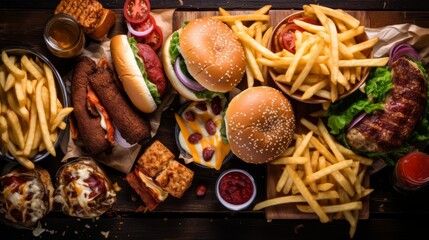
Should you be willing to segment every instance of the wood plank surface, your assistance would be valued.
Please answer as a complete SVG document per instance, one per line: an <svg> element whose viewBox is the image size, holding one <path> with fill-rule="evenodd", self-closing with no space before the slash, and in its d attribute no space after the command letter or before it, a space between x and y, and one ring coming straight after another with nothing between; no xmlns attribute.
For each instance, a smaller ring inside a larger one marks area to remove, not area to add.
<svg viewBox="0 0 429 240"><path fill-rule="evenodd" d="M338 8L352 10L366 10L401 11L405 10L412 11L429 11L429 4L424 0L410 0L406 1L402 0L349 0L345 1L331 0L272 0L267 1L253 0L219 0L215 1L189 0L151 0L151 8L156 9L175 8L189 11L202 10L212 10L221 7L228 9L242 10L245 9L256 9L261 7L266 4L271 4L274 9L302 9L302 4L318 4L333 8ZM1 3L0 8L27 9L54 9L61 0L40 0L36 1L32 0L22 0L18 1L14 0L2 0ZM118 1L106 0L99 0L104 6L113 9L119 9L123 7L125 0Z"/></svg>
<svg viewBox="0 0 429 240"><path fill-rule="evenodd" d="M334 221L328 224L321 224L318 220L284 219L266 220L265 211L253 211L249 209L239 212L228 211L214 197L214 183L220 172L203 170L195 165L189 165L197 174L191 187L181 199L169 198L152 213L135 213L134 211L140 204L137 196L125 181L124 174L112 169L106 169L113 182L117 182L123 188L118 195L118 203L111 212L96 220L87 220L72 218L63 214L57 207L42 222L43 226L53 233L45 232L40 239L105 239L101 232L110 232L108 239L217 239L222 238L267 239L315 239L319 238L348 239L348 224L344 221ZM429 192L421 192L411 197L398 194L393 191L390 182L391 169L387 168L371 176L371 187L375 188L370 199L370 219L359 222L355 239L411 239L426 233L424 226L425 222L419 219L429 216ZM43 24L51 14L58 1L40 1L36 4L29 0L17 1L3 0L0 9L0 48L15 45L23 45L30 46L43 53L54 63L62 75L67 74L72 68L75 59L60 59L52 55L44 45L42 35ZM426 2L418 0L408 1L403 7L404 1L388 1L386 9L382 6L385 1L332 1L317 1L327 6L355 10L374 10L364 12L352 11L356 16L363 17L370 27L381 27L391 24L412 23L429 28L429 8ZM180 1L169 0L165 1L152 1L153 5L160 8L180 8L174 14L173 29L179 28L183 21L203 16L216 14L218 11L198 11L202 9L216 10L219 5L228 9L256 9L264 4L259 1L220 1L209 3L202 1L189 1L183 0L184 4L180 6ZM255 203L267 199L267 180L272 179L271 172L267 172L266 166L252 166L235 158L221 170L234 167L246 169L252 173L258 185L258 192ZM174 113L181 106L176 99L169 109L163 113L161 126L155 139L159 139L178 156L178 151L174 138L173 131L175 122ZM270 12L273 23L302 6L302 1L283 1L277 0L272 2L275 9ZM124 1L102 1L113 8L118 17L110 36L126 32L126 27L123 18L121 5ZM27 230L16 230L0 223L0 232L5 233L5 239L34 239L32 232ZM50 158L40 164L54 176L59 165L62 154L56 158ZM194 195L195 187L201 183L208 184L208 192L204 198L199 198ZM307 109L297 105L297 116L306 114ZM396 10L401 11L379 11L383 9ZM406 8L419 11L406 12ZM22 10L11 10L7 8L19 8ZM1 168L5 163L0 163ZM30 8L41 8L36 10Z"/></svg>

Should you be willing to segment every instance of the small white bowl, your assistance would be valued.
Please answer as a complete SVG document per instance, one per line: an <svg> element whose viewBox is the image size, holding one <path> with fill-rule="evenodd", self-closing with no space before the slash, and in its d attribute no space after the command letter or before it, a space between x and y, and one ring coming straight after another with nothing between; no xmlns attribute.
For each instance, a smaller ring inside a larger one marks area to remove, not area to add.
<svg viewBox="0 0 429 240"><path fill-rule="evenodd" d="M217 179L215 192L218 199L225 207L231 210L236 211L242 210L248 207L254 200L256 196L257 191L256 186L254 179L247 171L239 169L231 169L222 173ZM253 190L252 194L248 200L243 203L237 204L231 203L226 200L221 196L220 189L220 185L225 176L232 173L236 173L241 174L248 178Z"/></svg>

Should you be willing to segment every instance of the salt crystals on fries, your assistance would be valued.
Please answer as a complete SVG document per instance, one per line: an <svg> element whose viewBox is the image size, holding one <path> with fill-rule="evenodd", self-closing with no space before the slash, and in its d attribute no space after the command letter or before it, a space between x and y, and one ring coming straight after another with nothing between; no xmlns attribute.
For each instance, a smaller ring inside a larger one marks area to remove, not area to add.
<svg viewBox="0 0 429 240"><path fill-rule="evenodd" d="M303 6L304 11L295 16L275 30L270 47L274 51L274 55L264 54L255 61L260 65L270 67L275 74L274 80L290 87L290 94L301 92L300 100L307 100L315 96L324 99L329 102L334 102L344 93L360 83L368 73L367 67L385 66L388 61L388 57L374 59L370 57L373 46L378 42L378 38L368 39L364 37L365 31L364 27L360 25L360 21L342 10L336 10L321 6L311 4ZM279 32L283 33L291 31L294 38L291 49L285 50L281 45L284 40L284 35L279 36ZM297 27L291 27L292 30L282 30L282 26L286 29L285 24L293 24ZM254 42L253 49L261 52L263 46L256 46Z"/></svg>
<svg viewBox="0 0 429 240"><path fill-rule="evenodd" d="M27 168L32 169L35 167L31 159L41 151L45 150L55 157L56 153L54 144L58 136L58 132L66 127L64 118L72 112L73 108L68 107L64 108L58 99L53 73L51 69L47 64L26 55L18 56L13 55L9 56L6 51L2 51L1 56L0 76L0 150L3 155L10 154L22 165Z"/></svg>
<svg viewBox="0 0 429 240"><path fill-rule="evenodd" d="M373 160L358 155L338 143L327 131L327 130L321 119L315 124L304 118L299 121L308 131L304 134L295 134L295 142L279 157L269 164L281 165L283 170L276 187L276 192L282 192L284 196L273 198L259 203L254 206L253 210L258 210L272 206L283 204L296 204L296 208L303 213L315 213L319 218L321 222L325 223L342 216L349 222L350 226L349 234L352 238L356 230L359 213L363 206L362 199L370 194L374 190L363 187L363 183L367 168L372 165ZM291 184L288 185L289 180Z"/></svg>
<svg viewBox="0 0 429 240"><path fill-rule="evenodd" d="M228 24L236 34L243 46L246 58L246 69L247 87L253 87L256 79L262 83L266 83L268 73L267 66L257 63L256 59L261 58L264 54L268 54L272 57L275 56L272 52L267 49L269 38L272 32L273 28L269 25L270 21L270 17L267 12L271 9L271 5L265 5L265 6L249 14L232 15L223 8L219 8L220 16L213 16L216 18ZM264 50L255 50L251 43L262 46Z"/></svg>

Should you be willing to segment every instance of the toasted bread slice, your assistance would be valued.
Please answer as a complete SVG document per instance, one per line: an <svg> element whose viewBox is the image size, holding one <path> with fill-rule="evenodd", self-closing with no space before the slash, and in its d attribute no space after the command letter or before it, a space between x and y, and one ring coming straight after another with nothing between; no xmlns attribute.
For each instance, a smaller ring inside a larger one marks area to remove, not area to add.
<svg viewBox="0 0 429 240"><path fill-rule="evenodd" d="M166 168L169 162L174 158L174 154L159 141L157 140L150 146L149 146L138 160L138 164L142 169L144 171L151 177L156 177L162 170Z"/></svg>
<svg viewBox="0 0 429 240"><path fill-rule="evenodd" d="M156 177L155 181L165 190L173 196L179 199L183 194L189 187L191 184L193 179L194 173L193 171L182 164L175 160L171 160L168 165L166 169L165 169Z"/></svg>

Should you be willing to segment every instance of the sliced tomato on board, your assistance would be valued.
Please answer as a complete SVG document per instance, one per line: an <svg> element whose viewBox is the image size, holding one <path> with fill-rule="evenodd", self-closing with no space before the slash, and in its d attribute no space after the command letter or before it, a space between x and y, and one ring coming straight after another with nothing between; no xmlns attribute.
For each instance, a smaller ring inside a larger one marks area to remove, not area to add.
<svg viewBox="0 0 429 240"><path fill-rule="evenodd" d="M148 17L150 13L150 4L149 0L126 0L125 4L124 5L124 15L127 21L131 23L140 23L145 21Z"/></svg>
<svg viewBox="0 0 429 240"><path fill-rule="evenodd" d="M144 43L149 45L154 51L157 51L161 46L163 42L163 34L161 28L157 25L155 25L153 30L151 33L144 37L136 37L136 41L140 43Z"/></svg>

